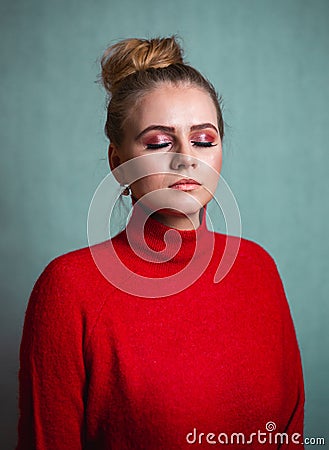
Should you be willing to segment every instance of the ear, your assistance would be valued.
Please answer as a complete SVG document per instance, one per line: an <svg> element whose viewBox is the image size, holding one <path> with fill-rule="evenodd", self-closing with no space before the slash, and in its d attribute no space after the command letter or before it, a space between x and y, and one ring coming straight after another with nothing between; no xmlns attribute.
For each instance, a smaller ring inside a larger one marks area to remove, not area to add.
<svg viewBox="0 0 329 450"><path fill-rule="evenodd" d="M122 163L123 162L121 157L119 156L119 152L116 146L112 144L110 144L108 148L108 157L109 163L112 173L119 184L124 184L123 177L124 177L123 172L122 170L115 170L113 170L118 168Z"/></svg>
<svg viewBox="0 0 329 450"><path fill-rule="evenodd" d="M117 147L112 144L110 144L108 148L108 157L109 163L111 170L112 171L121 164L121 160L118 153Z"/></svg>

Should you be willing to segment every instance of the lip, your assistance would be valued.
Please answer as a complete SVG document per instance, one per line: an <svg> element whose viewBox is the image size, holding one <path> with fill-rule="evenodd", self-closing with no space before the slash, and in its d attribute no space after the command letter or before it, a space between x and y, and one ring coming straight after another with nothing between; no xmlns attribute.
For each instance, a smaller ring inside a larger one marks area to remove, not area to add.
<svg viewBox="0 0 329 450"><path fill-rule="evenodd" d="M202 185L200 183L190 178L185 178L187 179L181 179L169 186L170 188L178 190L183 190L190 191L198 188Z"/></svg>

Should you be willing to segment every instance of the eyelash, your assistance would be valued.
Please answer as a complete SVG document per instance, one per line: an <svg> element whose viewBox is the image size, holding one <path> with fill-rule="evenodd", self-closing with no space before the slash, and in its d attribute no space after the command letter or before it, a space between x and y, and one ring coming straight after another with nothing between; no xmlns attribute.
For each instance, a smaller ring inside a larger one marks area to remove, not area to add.
<svg viewBox="0 0 329 450"><path fill-rule="evenodd" d="M166 143L156 144L147 144L146 147L148 149L156 149L165 148L172 143L168 142L164 142ZM191 141L193 145L197 146L198 147L212 147L218 145L211 142L207 142Z"/></svg>
<svg viewBox="0 0 329 450"><path fill-rule="evenodd" d="M211 147L217 145L211 142L203 142L195 141L191 141L192 143L193 144L199 147Z"/></svg>
<svg viewBox="0 0 329 450"><path fill-rule="evenodd" d="M147 144L146 147L148 149L155 149L164 148L168 146L169 144L170 146L170 142L164 142L166 143L156 144Z"/></svg>

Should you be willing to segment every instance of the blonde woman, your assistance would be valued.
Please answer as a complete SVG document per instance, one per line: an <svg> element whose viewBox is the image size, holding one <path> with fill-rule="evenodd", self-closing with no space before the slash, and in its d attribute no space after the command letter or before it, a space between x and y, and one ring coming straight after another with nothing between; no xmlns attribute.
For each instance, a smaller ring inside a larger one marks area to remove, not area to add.
<svg viewBox="0 0 329 450"><path fill-rule="evenodd" d="M242 239L234 264L219 284L212 281L225 249L226 235L208 230L206 223L206 207L212 197L221 169L224 126L220 102L212 85L196 70L184 62L181 49L175 37L152 39L129 39L118 42L104 53L102 61L102 81L110 96L105 129L109 140L109 163L113 173L133 161L137 170L147 166L148 174L128 183L117 175L124 186L123 193L131 196L132 213L126 228L113 238L95 247L108 267L107 277L96 264L92 248L87 247L58 257L47 266L36 283L28 304L21 346L19 436L17 450L70 450L181 449L225 444L231 448L295 448L296 440L302 443L304 395L302 369L294 328L280 277L272 257L256 243ZM132 278L122 276L125 288L120 288L118 275L123 267L129 268ZM159 295L152 295L147 290L155 279ZM174 291L165 290L174 278ZM150 280L143 288L136 280ZM189 270L183 270L194 260ZM139 222L146 225L138 229Z"/></svg>

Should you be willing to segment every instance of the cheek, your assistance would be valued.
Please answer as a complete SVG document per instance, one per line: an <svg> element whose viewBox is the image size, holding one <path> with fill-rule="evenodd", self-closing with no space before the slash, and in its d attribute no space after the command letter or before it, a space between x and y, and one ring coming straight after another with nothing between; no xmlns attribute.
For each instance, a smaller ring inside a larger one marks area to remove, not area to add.
<svg viewBox="0 0 329 450"><path fill-rule="evenodd" d="M136 193L142 195L152 191L160 189L166 187L165 182L164 184L165 175L163 174L153 174L155 175L150 175L142 178L138 180L131 185L132 191Z"/></svg>
<svg viewBox="0 0 329 450"><path fill-rule="evenodd" d="M201 165L205 182L205 186L209 189L212 194L215 192L220 175L222 164L222 152L218 150L218 152L206 155L201 160L205 163Z"/></svg>
<svg viewBox="0 0 329 450"><path fill-rule="evenodd" d="M222 165L222 151L220 147L220 150L214 154L210 155L209 156L208 160L204 161L207 163L217 172L219 173L221 169Z"/></svg>

